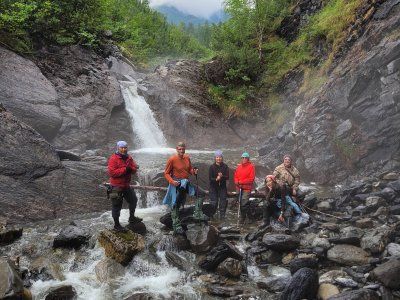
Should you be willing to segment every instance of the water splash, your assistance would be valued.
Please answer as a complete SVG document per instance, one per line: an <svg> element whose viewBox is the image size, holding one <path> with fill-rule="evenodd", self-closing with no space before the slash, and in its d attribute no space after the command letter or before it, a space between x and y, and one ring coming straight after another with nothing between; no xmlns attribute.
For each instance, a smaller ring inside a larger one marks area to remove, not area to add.
<svg viewBox="0 0 400 300"><path fill-rule="evenodd" d="M129 77L130 81L120 81L121 92L125 101L126 109L131 119L133 132L139 137L141 147L150 148L165 148L167 144L166 140L154 117L153 112L143 96L138 94L138 85L136 81Z"/></svg>

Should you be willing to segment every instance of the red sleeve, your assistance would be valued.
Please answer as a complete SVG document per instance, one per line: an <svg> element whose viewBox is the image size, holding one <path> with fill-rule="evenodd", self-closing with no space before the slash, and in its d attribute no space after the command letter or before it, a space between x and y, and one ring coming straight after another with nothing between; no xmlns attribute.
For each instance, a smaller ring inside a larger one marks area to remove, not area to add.
<svg viewBox="0 0 400 300"><path fill-rule="evenodd" d="M173 168L173 159L172 157L168 159L165 169L164 174L164 176L168 182L172 184L174 181L171 175Z"/></svg>
<svg viewBox="0 0 400 300"><path fill-rule="evenodd" d="M253 184L255 179L255 169L254 165L251 165L249 169L248 174L246 174L246 178L244 182L242 182L240 183L247 184Z"/></svg>
<svg viewBox="0 0 400 300"><path fill-rule="evenodd" d="M113 156L109 159L108 168L108 172L111 177L115 178L120 177L126 174L126 167L124 166L122 167L118 167L118 163L117 159L113 158L115 157Z"/></svg>

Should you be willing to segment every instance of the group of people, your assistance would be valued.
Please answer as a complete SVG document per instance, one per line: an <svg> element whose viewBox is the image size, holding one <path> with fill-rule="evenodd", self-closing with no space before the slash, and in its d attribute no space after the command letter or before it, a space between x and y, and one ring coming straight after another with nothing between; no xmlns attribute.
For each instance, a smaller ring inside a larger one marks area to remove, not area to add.
<svg viewBox="0 0 400 300"><path fill-rule="evenodd" d="M176 148L176 154L170 157L166 164L164 175L169 184L163 203L170 206L174 234L184 234L179 215L180 208L184 205L187 195L193 196L197 194L193 216L195 220L203 221L209 218L202 212L203 197L198 197L198 188L190 180L190 176L198 176L198 169L192 165L190 158L186 153L186 144L180 141ZM284 213L289 208L296 214L301 214L301 208L298 203L300 178L298 170L292 165L292 158L285 154L283 163L275 168L273 174L267 175L265 179L265 198L263 202L263 226L269 225L271 218L275 217L281 222L285 221ZM114 222L114 229L118 231L127 230L119 224L119 218L124 198L129 205L129 225L134 225L142 220L135 215L137 200L134 190L130 186L131 175L138 171L138 166L127 152L127 143L120 140L117 144L117 150L110 158L108 164L108 172L110 176L110 187L108 194L112 204L112 215ZM209 196L213 211L213 215L217 213L220 220L224 220L227 208L227 182L229 178L229 167L223 162L223 151L216 150L214 163L209 167ZM250 195L254 186L255 176L255 167L250 160L249 152L244 152L241 156L241 162L236 168L234 174L234 182L238 195L240 223L244 224L249 211Z"/></svg>

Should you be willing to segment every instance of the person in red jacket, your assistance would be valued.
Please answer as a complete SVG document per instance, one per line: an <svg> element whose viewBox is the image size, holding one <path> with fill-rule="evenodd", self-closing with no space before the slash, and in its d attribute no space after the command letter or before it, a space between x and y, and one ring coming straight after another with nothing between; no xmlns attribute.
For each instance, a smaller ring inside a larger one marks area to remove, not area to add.
<svg viewBox="0 0 400 300"><path fill-rule="evenodd" d="M250 156L248 152L244 152L241 157L242 161L241 162L236 169L234 175L234 180L236 187L239 192L240 216L240 223L244 224L249 208L249 199L251 190L252 190L255 178L255 169L254 165L250 161Z"/></svg>
<svg viewBox="0 0 400 300"><path fill-rule="evenodd" d="M108 162L108 171L110 178L111 191L108 193L112 203L112 215L114 222L114 229L117 231L126 231L126 229L121 226L119 222L119 218L123 203L123 198L127 201L129 208L129 225L141 222L143 220L134 216L137 203L137 197L134 190L130 186L131 175L137 173L138 166L131 156L128 153L128 144L124 141L119 141L117 144L117 152L112 154Z"/></svg>

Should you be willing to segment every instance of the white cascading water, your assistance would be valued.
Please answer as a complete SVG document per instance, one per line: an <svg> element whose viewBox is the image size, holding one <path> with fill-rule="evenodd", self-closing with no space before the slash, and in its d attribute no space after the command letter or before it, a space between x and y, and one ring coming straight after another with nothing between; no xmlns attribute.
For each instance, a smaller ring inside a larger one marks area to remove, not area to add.
<svg viewBox="0 0 400 300"><path fill-rule="evenodd" d="M166 140L160 128L159 127L151 109L144 97L138 94L138 83L132 78L126 75L127 81L120 81L121 90L125 101L126 109L131 119L133 132L135 132L140 140L140 144L141 148L165 148L167 144Z"/></svg>

